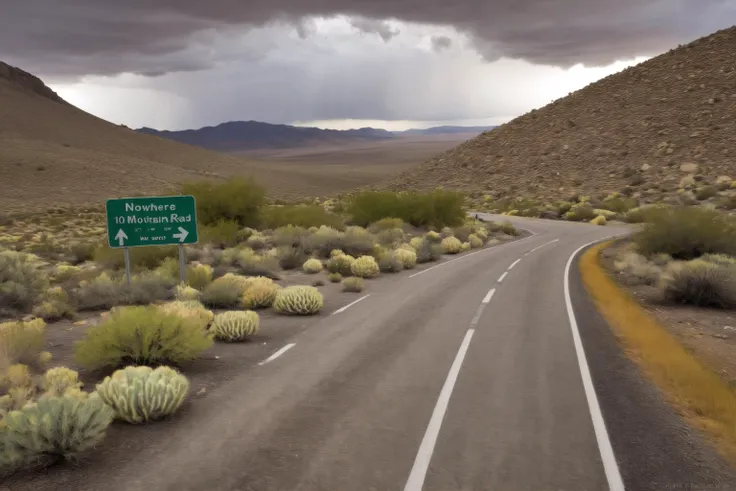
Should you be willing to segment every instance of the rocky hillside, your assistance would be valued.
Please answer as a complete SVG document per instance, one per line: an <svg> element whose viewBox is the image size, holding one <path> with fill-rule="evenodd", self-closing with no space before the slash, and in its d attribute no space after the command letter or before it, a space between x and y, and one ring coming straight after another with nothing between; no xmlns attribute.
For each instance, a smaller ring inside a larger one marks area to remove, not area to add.
<svg viewBox="0 0 736 491"><path fill-rule="evenodd" d="M0 80L4 80L6 84L11 84L14 88L38 95L47 99L64 104L67 104L57 93L45 85L43 81L37 77L16 67L12 66L0 61Z"/></svg>
<svg viewBox="0 0 736 491"><path fill-rule="evenodd" d="M567 198L575 194L595 195L619 191L640 198L642 202L673 201L688 195L682 188L694 190L705 183L715 183L719 176L736 176L736 27L732 27L678 48L606 78L475 138L401 175L388 186L393 189L425 189L439 186L467 191L477 196L489 194L495 198L506 196L522 196L548 201Z"/></svg>

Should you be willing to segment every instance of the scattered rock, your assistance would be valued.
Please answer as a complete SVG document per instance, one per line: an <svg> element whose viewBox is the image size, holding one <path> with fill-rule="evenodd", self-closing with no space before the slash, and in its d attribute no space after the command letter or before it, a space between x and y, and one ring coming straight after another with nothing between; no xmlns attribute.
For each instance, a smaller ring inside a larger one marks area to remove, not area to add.
<svg viewBox="0 0 736 491"><path fill-rule="evenodd" d="M713 334L713 337L724 340L729 339L729 336L724 334Z"/></svg>
<svg viewBox="0 0 736 491"><path fill-rule="evenodd" d="M652 167L648 164L644 164L641 166L641 170L644 171L646 171L650 169Z"/></svg>
<svg viewBox="0 0 736 491"><path fill-rule="evenodd" d="M680 167L680 171L692 174L698 171L698 165L695 163L682 163Z"/></svg>
<svg viewBox="0 0 736 491"><path fill-rule="evenodd" d="M716 184L719 184L730 183L733 181L731 177L730 176L722 175L723 176L718 176L718 178L716 180Z"/></svg>

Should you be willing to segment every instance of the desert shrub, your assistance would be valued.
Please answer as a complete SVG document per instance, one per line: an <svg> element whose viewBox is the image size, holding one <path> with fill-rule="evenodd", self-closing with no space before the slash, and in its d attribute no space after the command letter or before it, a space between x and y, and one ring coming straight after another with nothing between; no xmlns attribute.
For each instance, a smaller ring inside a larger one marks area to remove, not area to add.
<svg viewBox="0 0 736 491"><path fill-rule="evenodd" d="M157 247L135 247L129 249L131 269L155 269L159 267L166 258L178 259L178 248L175 246L161 246ZM104 268L111 269L120 269L124 268L124 251L121 249L115 249L109 248L106 244L98 246L94 253L94 261Z"/></svg>
<svg viewBox="0 0 736 491"><path fill-rule="evenodd" d="M102 401L113 409L117 419L136 424L159 420L164 418L176 412L182 404L189 390L190 384L186 377L171 367L165 366L160 366L154 369L147 366L130 366L113 373L96 386L96 392Z"/></svg>
<svg viewBox="0 0 736 491"><path fill-rule="evenodd" d="M241 228L239 223L235 221L222 219L210 225L199 225L199 232L200 242L213 244L218 247L234 247L240 240L240 234Z"/></svg>
<svg viewBox="0 0 736 491"><path fill-rule="evenodd" d="M495 222L489 223L488 226L492 232L500 232L511 236L515 236L519 235L519 233L515 226L509 221L504 221L499 223Z"/></svg>
<svg viewBox="0 0 736 491"><path fill-rule="evenodd" d="M201 292L187 285L180 284L175 287L175 299L179 301L199 301L201 296Z"/></svg>
<svg viewBox="0 0 736 491"><path fill-rule="evenodd" d="M366 226L385 218L398 218L416 227L431 226L440 228L446 226L456 226L462 224L466 215L464 207L464 195L455 192L442 190L437 190L426 193L412 192L399 193L376 191L366 191L355 194L348 200L347 211L356 225Z"/></svg>
<svg viewBox="0 0 736 491"><path fill-rule="evenodd" d="M186 283L194 289L201 290L213 281L213 270L211 266L203 264L198 264L196 265L191 265L187 267L185 278L186 278Z"/></svg>
<svg viewBox="0 0 736 491"><path fill-rule="evenodd" d="M647 222L642 230L634 236L634 240L643 254L648 255L659 253L665 253L670 255L675 259L692 259L708 253L721 253L731 255L736 254L736 223L733 218L715 211L697 207L682 207L678 208L665 208L650 212Z"/></svg>
<svg viewBox="0 0 736 491"><path fill-rule="evenodd" d="M200 299L203 304L209 307L216 308L234 308L240 306L243 295L249 285L246 277L240 276L229 273L216 279L207 286L202 292Z"/></svg>
<svg viewBox="0 0 736 491"><path fill-rule="evenodd" d="M600 215L596 217L591 220L590 221L591 224L596 225L602 226L606 225L607 221L605 216Z"/></svg>
<svg viewBox="0 0 736 491"><path fill-rule="evenodd" d="M651 215L655 215L665 208L661 206L655 205L644 205L646 206L637 207L633 208L627 212L624 218L627 223L642 223L647 221Z"/></svg>
<svg viewBox="0 0 736 491"><path fill-rule="evenodd" d="M63 319L72 319L75 313L75 309L71 302L69 295L65 290L58 286L48 289L44 295L40 304L33 308L33 314L47 322L51 322Z"/></svg>
<svg viewBox="0 0 736 491"><path fill-rule="evenodd" d="M60 397L66 394L77 394L81 389L83 384L79 380L79 373L66 367L55 367L46 371L42 377L41 388L46 396L53 397Z"/></svg>
<svg viewBox="0 0 736 491"><path fill-rule="evenodd" d="M464 224L463 226L455 228L453 231L454 238L455 237L462 242L466 242L470 240L470 237L473 233L473 228Z"/></svg>
<svg viewBox="0 0 736 491"><path fill-rule="evenodd" d="M368 228L370 232L374 233L378 233L382 231L387 230L398 228L403 230L404 223L401 218L395 218L387 217L379 220L371 224Z"/></svg>
<svg viewBox="0 0 736 491"><path fill-rule="evenodd" d="M404 231L400 228L394 228L392 229L387 229L380 231L377 235L377 242L381 245L393 247L403 242L405 237Z"/></svg>
<svg viewBox="0 0 736 491"><path fill-rule="evenodd" d="M246 247L240 247L225 250L220 257L220 264L236 269L240 274L250 276L265 276L274 279L278 279L278 275L274 272L279 268L279 262L277 257L272 255L260 255L256 253L251 249Z"/></svg>
<svg viewBox="0 0 736 491"><path fill-rule="evenodd" d="M429 241L435 243L439 243L442 241L443 237L438 232L434 231L430 231L425 234L424 238Z"/></svg>
<svg viewBox="0 0 736 491"><path fill-rule="evenodd" d="M373 235L363 228L355 226L349 226L341 237L341 242L336 248L342 250L345 254L357 257L363 255L371 254L373 252L375 244Z"/></svg>
<svg viewBox="0 0 736 491"><path fill-rule="evenodd" d="M38 261L34 256L20 252L0 250L0 311L7 310L13 310L23 312L29 311L39 300L48 287L48 281L45 274L39 269Z"/></svg>
<svg viewBox="0 0 736 491"><path fill-rule="evenodd" d="M725 254L704 254L700 259L717 265L726 266L736 266L736 258Z"/></svg>
<svg viewBox="0 0 736 491"><path fill-rule="evenodd" d="M443 251L443 247L439 244L426 239L422 240L422 241L417 249L417 263L424 263L438 261L442 257Z"/></svg>
<svg viewBox="0 0 736 491"><path fill-rule="evenodd" d="M343 282L343 291L346 292L358 293L363 291L364 287L364 280L359 277L348 277Z"/></svg>
<svg viewBox="0 0 736 491"><path fill-rule="evenodd" d="M404 269L411 269L415 267L417 262L417 256L416 252L412 249L398 248L393 253L398 260L400 260Z"/></svg>
<svg viewBox="0 0 736 491"><path fill-rule="evenodd" d="M175 315L188 320L196 321L202 329L206 329L214 319L214 315L212 311L208 310L198 301L191 300L187 301L178 301L169 302L158 306L159 309L168 314Z"/></svg>
<svg viewBox="0 0 736 491"><path fill-rule="evenodd" d="M660 267L665 266L672 261L672 257L668 254L662 253L653 254L650 258L651 262L655 265Z"/></svg>
<svg viewBox="0 0 736 491"><path fill-rule="evenodd" d="M74 301L79 310L93 310L108 309L117 305L134 305L147 304L173 298L173 289L176 283L170 279L155 274L145 273L133 276L129 285L121 278L114 278L105 273L92 280L82 282L77 290L73 292Z"/></svg>
<svg viewBox="0 0 736 491"><path fill-rule="evenodd" d="M348 276L352 275L352 266L355 261L355 257L345 254L335 256L328 260L326 265L327 269L330 273L339 273L344 276Z"/></svg>
<svg viewBox="0 0 736 491"><path fill-rule="evenodd" d="M286 246L282 246L277 249L278 262L281 268L285 270L292 270L301 267L308 258L308 255L304 249L299 247Z"/></svg>
<svg viewBox="0 0 736 491"><path fill-rule="evenodd" d="M600 208L609 210L618 214L625 213L634 208L638 206L638 200L634 198L622 198L618 196L614 196L606 199L600 204ZM565 212L570 210L568 208Z"/></svg>
<svg viewBox="0 0 736 491"><path fill-rule="evenodd" d="M342 281L342 276L340 273L336 272L337 273L329 273L328 276L328 280L333 283L338 283Z"/></svg>
<svg viewBox="0 0 736 491"><path fill-rule="evenodd" d="M263 218L261 223L264 228L273 229L288 225L292 225L307 228L325 226L340 229L344 228L344 223L340 216L326 211L323 207L316 205L287 205L285 206L275 206L267 207L263 213Z"/></svg>
<svg viewBox="0 0 736 491"><path fill-rule="evenodd" d="M61 263L57 264L51 277L52 282L57 284L66 282L73 279L73 278L78 275L83 271L80 267L65 263Z"/></svg>
<svg viewBox="0 0 736 491"><path fill-rule="evenodd" d="M617 213L603 208L599 208L601 209L594 209L593 212L594 212L596 216L602 216L608 220L615 218L617 215Z"/></svg>
<svg viewBox="0 0 736 491"><path fill-rule="evenodd" d="M705 186L700 188L695 191L695 196L697 200L702 201L714 197L718 194L718 189L714 186Z"/></svg>
<svg viewBox="0 0 736 491"><path fill-rule="evenodd" d="M207 225L215 224L222 220L235 222L243 227L257 227L261 221L262 209L265 203L265 189L259 185L252 179L247 179L236 177L220 183L215 183L204 181L188 183L182 186L182 194L194 196L196 200L198 220Z"/></svg>
<svg viewBox="0 0 736 491"><path fill-rule="evenodd" d="M258 251L266 248L270 246L269 238L260 233L256 233L251 235L247 238L245 242L247 246L255 251Z"/></svg>
<svg viewBox="0 0 736 491"><path fill-rule="evenodd" d="M210 330L218 340L229 342L243 341L258 331L260 322L260 319L257 313L251 310L244 311L229 311L216 315L212 324Z"/></svg>
<svg viewBox="0 0 736 491"><path fill-rule="evenodd" d="M314 287L298 285L300 286L291 286L281 289L277 294L273 306L274 309L277 313L287 315L312 315L317 313L323 308L324 302L322 294Z"/></svg>
<svg viewBox="0 0 736 491"><path fill-rule="evenodd" d="M384 255L379 259L378 264L380 272L387 273L397 273L403 271L404 267L404 264L402 260L395 252L396 251L391 251Z"/></svg>
<svg viewBox="0 0 736 491"><path fill-rule="evenodd" d="M423 237L414 237L410 240L409 244L415 251L419 248L422 243L424 239Z"/></svg>
<svg viewBox="0 0 736 491"><path fill-rule="evenodd" d="M43 357L43 349L45 345L45 331L46 323L41 319L36 319L27 322L21 321L13 321L0 323L0 372L10 366L15 364L34 365L40 365Z"/></svg>
<svg viewBox="0 0 736 491"><path fill-rule="evenodd" d="M339 249L343 246L344 239L343 234L339 231L333 228L323 226L312 233L306 240L306 246L308 251L320 257L326 258L331 257L333 251L343 252Z"/></svg>
<svg viewBox="0 0 736 491"><path fill-rule="evenodd" d="M475 249L483 247L484 243L482 239L476 235L475 234L471 234L468 239L468 242L471 248Z"/></svg>
<svg viewBox="0 0 736 491"><path fill-rule="evenodd" d="M700 259L696 259L681 264L673 263L662 278L662 292L666 300L673 303L694 305L700 307L705 307L729 309L736 307L736 266L723 266L707 262Z"/></svg>
<svg viewBox="0 0 736 491"><path fill-rule="evenodd" d="M134 364L152 365L169 364L177 365L197 358L203 351L211 346L212 340L196 319L187 318L165 312L154 306L126 307L114 309L107 320L88 329L84 338L76 343L74 349L75 360L87 369L96 369Z"/></svg>
<svg viewBox="0 0 736 491"><path fill-rule="evenodd" d="M74 241L68 245L69 260L73 265L77 265L93 259L95 250L98 245L94 242L88 242Z"/></svg>
<svg viewBox="0 0 736 491"><path fill-rule="evenodd" d="M305 262L302 266L303 271L308 274L316 274L322 271L323 265L321 261L317 259L311 258Z"/></svg>
<svg viewBox="0 0 736 491"><path fill-rule="evenodd" d="M354 276L364 278L372 278L377 276L380 272L379 266L374 257L370 256L360 256L351 264L351 271Z"/></svg>
<svg viewBox="0 0 736 491"><path fill-rule="evenodd" d="M8 413L3 418L3 426L0 430L0 459L10 468L49 466L60 460L77 460L82 453L95 447L104 439L107 428L112 421L114 414L113 410L95 394L87 395L81 391L76 394L59 397L42 396L34 403Z"/></svg>
<svg viewBox="0 0 736 491"><path fill-rule="evenodd" d="M593 208L587 205L583 204L573 205L570 210L563 215L563 218L570 221L589 221L596 218Z"/></svg>
<svg viewBox="0 0 736 491"><path fill-rule="evenodd" d="M247 309L253 309L266 308L272 306L280 287L269 278L263 277L248 278L248 285L243 295L242 300L243 306Z"/></svg>
<svg viewBox="0 0 736 491"><path fill-rule="evenodd" d="M284 247L305 248L311 234L308 229L301 227L290 225L286 225L274 230L272 239L274 244L279 247Z"/></svg>
<svg viewBox="0 0 736 491"><path fill-rule="evenodd" d="M661 270L656 264L647 260L647 258L635 252L624 252L619 259L614 261L614 269L624 276L626 283L632 286L643 284L648 285L654 285L659 281Z"/></svg>
<svg viewBox="0 0 736 491"><path fill-rule="evenodd" d="M441 243L442 248L445 254L459 254L462 250L462 242L454 237L450 236L443 239Z"/></svg>

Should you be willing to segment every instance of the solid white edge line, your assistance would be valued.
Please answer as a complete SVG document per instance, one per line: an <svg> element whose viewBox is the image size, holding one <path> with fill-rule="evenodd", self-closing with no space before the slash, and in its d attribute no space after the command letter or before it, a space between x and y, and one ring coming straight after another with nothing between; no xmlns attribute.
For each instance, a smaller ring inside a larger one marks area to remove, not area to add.
<svg viewBox="0 0 736 491"><path fill-rule="evenodd" d="M499 283L501 283L503 280L508 274L508 272L504 272L499 278L497 281Z"/></svg>
<svg viewBox="0 0 736 491"><path fill-rule="evenodd" d="M271 355L271 356L259 363L259 365L264 365L276 359L282 355L294 346L295 346L296 343L289 343Z"/></svg>
<svg viewBox="0 0 736 491"><path fill-rule="evenodd" d="M352 306L370 296L370 294L368 294L350 303L339 309L338 309L331 314L332 315L338 314L343 312Z"/></svg>
<svg viewBox="0 0 736 491"><path fill-rule="evenodd" d="M493 288L489 290L489 291L483 299L482 302L484 304L488 304L491 300L496 290L497 289Z"/></svg>
<svg viewBox="0 0 736 491"><path fill-rule="evenodd" d="M571 300L569 282L569 275L572 262L580 251L593 244L610 239L606 238L585 244L572 253L567 262L564 274L564 297L574 344L585 393L595 433L610 491L624 491L624 486L599 404L585 354Z"/></svg>
<svg viewBox="0 0 736 491"><path fill-rule="evenodd" d="M517 244L529 239L530 239L540 234L538 233L534 233L528 237L515 241L509 242L499 245L486 248L461 256L461 257L449 260L423 270L409 276L407 278L412 278L438 268L459 260L466 258L479 253L498 249L505 246L513 244Z"/></svg>
<svg viewBox="0 0 736 491"><path fill-rule="evenodd" d="M423 486L445 413L460 370L475 329L468 329L442 388L424 436L419 448L412 468L403 491L421 491Z"/></svg>
<svg viewBox="0 0 736 491"><path fill-rule="evenodd" d="M518 259L512 263L507 269L508 270L510 270L514 268L521 260L522 259Z"/></svg>

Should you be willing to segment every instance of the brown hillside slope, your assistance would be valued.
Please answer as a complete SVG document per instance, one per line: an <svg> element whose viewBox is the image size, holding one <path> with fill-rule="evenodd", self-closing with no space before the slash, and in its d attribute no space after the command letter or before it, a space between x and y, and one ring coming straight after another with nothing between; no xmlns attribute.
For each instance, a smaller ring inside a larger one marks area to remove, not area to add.
<svg viewBox="0 0 736 491"><path fill-rule="evenodd" d="M601 80L535 111L526 114L490 132L485 133L401 175L388 186L392 189L426 189L439 185L476 194L491 194L495 196L526 196L546 200L563 199L577 193L594 194L625 190L641 197L643 202L654 201L669 195L672 200L683 178L695 167L682 164L698 164L695 179L710 183L720 175L736 176L736 26L691 43Z"/></svg>
<svg viewBox="0 0 736 491"><path fill-rule="evenodd" d="M159 193L175 188L182 181L207 178L224 178L235 175L253 175L275 198L295 198L320 195L350 189L365 182L359 172L357 178L351 175L358 170L348 165L344 172L317 170L277 162L255 161L242 156L228 155L144 134L104 121L65 102L39 79L17 68L0 63L0 214L24 210L41 209L58 206L104 203L106 198ZM381 176L369 176L369 182L377 182Z"/></svg>

